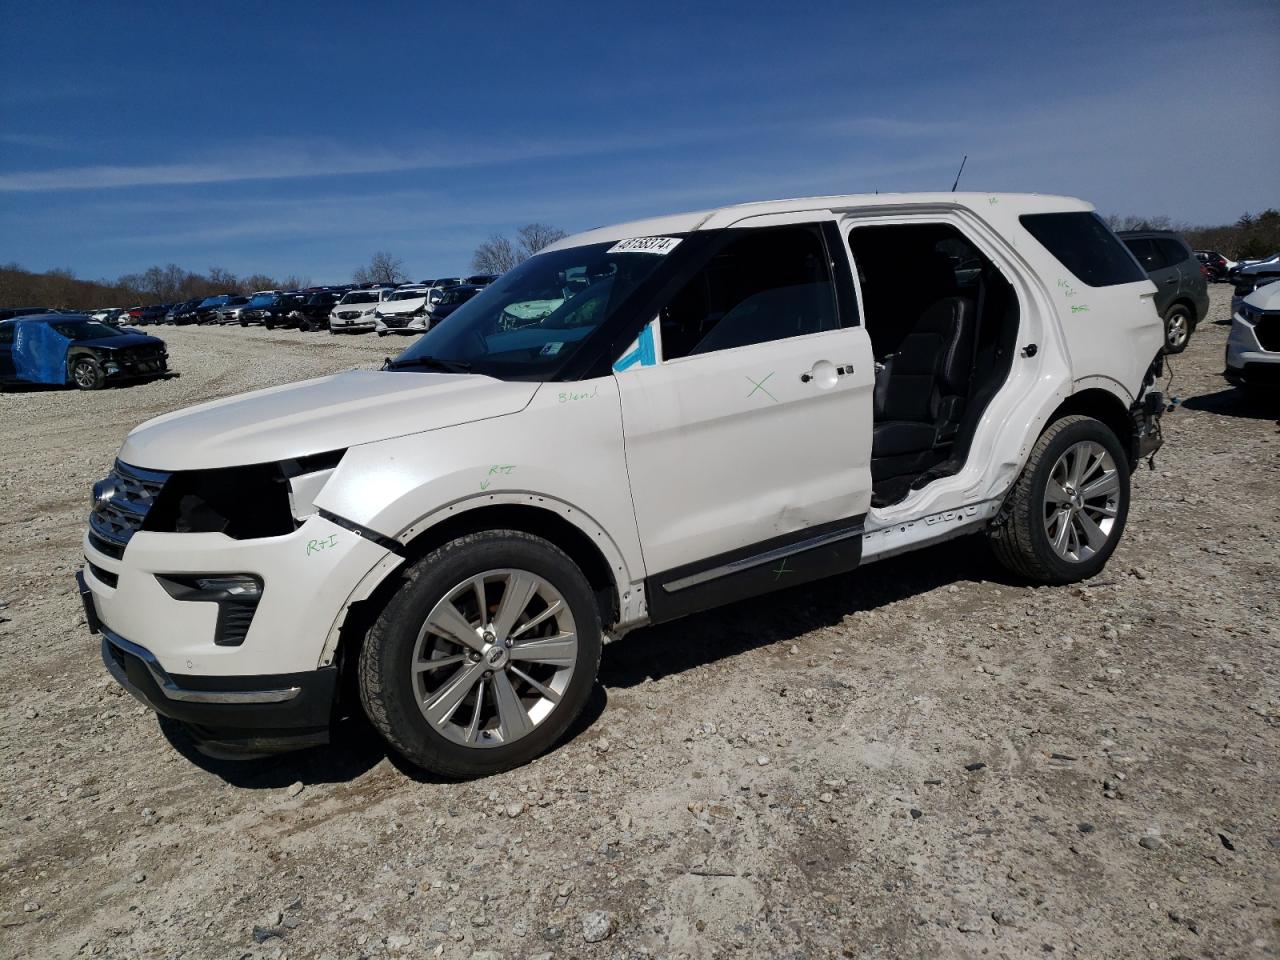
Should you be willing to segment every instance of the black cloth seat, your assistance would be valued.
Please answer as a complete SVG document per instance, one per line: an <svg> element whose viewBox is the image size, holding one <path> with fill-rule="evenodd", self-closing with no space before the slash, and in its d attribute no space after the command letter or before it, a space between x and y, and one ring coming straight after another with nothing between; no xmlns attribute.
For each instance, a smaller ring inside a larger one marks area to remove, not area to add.
<svg viewBox="0 0 1280 960"><path fill-rule="evenodd" d="M977 307L971 299L956 295L944 295L927 306L892 355L885 358L876 380L872 458L873 480L921 472L943 461L962 417L972 369Z"/></svg>

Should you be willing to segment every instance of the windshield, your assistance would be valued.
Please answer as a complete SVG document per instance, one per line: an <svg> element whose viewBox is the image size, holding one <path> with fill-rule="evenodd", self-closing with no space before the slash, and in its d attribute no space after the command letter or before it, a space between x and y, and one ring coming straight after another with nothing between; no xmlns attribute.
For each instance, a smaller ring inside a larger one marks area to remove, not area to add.
<svg viewBox="0 0 1280 960"><path fill-rule="evenodd" d="M276 295L272 294L259 294L251 298L248 302L248 306L258 307L271 305L276 299Z"/></svg>
<svg viewBox="0 0 1280 960"><path fill-rule="evenodd" d="M616 244L608 242L543 253L533 257L482 289L449 289L440 303L449 304L463 298L467 301L422 337L394 362L412 370L414 358L427 358L469 366L475 372L500 377L536 379L557 369L578 349L582 342L623 304L635 288L664 262L665 256L644 252L610 252Z"/></svg>
<svg viewBox="0 0 1280 960"><path fill-rule="evenodd" d="M387 299L391 301L396 301L418 299L424 298L427 294L427 290L423 289L410 289L408 290L399 290L390 295Z"/></svg>
<svg viewBox="0 0 1280 960"><path fill-rule="evenodd" d="M441 303L445 305L457 305L465 302L479 292L478 290L466 287L455 287L444 292L439 301Z"/></svg>
<svg viewBox="0 0 1280 960"><path fill-rule="evenodd" d="M325 305L332 304L338 299L336 295L331 293L319 293L311 296L306 302L312 305Z"/></svg>
<svg viewBox="0 0 1280 960"><path fill-rule="evenodd" d="M79 341L127 335L117 328L97 321L85 320L58 322L49 324L60 334L74 341Z"/></svg>
<svg viewBox="0 0 1280 960"><path fill-rule="evenodd" d="M341 303L346 304L375 303L380 301L377 292L359 291L349 293L342 298Z"/></svg>

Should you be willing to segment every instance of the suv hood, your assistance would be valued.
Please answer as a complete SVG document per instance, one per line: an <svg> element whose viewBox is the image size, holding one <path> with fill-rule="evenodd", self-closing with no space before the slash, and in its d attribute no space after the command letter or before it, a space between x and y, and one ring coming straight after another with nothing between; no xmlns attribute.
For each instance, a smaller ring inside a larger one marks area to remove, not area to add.
<svg viewBox="0 0 1280 960"><path fill-rule="evenodd" d="M88 347L98 350L109 350L126 349L141 346L154 346L165 347L164 341L156 337L138 333L129 333L118 336L109 336L85 340L72 341L72 346L83 347Z"/></svg>
<svg viewBox="0 0 1280 960"><path fill-rule="evenodd" d="M119 455L122 462L141 468L165 471L205 469L279 461L515 413L527 406L540 384L533 382L507 382L476 374L352 371L345 373L230 397L161 416L136 427L127 437Z"/></svg>

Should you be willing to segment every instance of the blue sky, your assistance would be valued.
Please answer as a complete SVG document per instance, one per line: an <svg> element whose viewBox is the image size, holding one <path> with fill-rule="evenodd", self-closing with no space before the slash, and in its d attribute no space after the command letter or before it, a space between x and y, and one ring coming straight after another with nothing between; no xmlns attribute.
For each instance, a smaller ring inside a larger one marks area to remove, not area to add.
<svg viewBox="0 0 1280 960"><path fill-rule="evenodd" d="M9 67L0 81L0 261L109 277L165 263L341 281L380 248L401 257L415 278L463 272L478 241L535 219L576 230L624 219L748 200L813 194L949 188L962 154L969 154L963 188L1064 193L1089 199L1107 212L1161 214L1192 222L1221 222L1280 203L1280 7L1271 2L1130 4L704 3L587 4L543 3L73 3L0 1L0 56Z"/></svg>

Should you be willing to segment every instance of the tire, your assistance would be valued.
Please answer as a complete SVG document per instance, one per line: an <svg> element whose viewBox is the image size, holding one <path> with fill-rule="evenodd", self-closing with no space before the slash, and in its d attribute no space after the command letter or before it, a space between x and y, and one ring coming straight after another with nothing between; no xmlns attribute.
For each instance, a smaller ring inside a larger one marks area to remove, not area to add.
<svg viewBox="0 0 1280 960"><path fill-rule="evenodd" d="M1189 343L1194 327L1194 318L1189 308L1182 304L1174 304L1166 312L1164 316L1165 341L1164 352L1168 354L1179 354L1184 351Z"/></svg>
<svg viewBox="0 0 1280 960"><path fill-rule="evenodd" d="M387 331L377 331L378 336L380 337L384 337L387 335Z"/></svg>
<svg viewBox="0 0 1280 960"><path fill-rule="evenodd" d="M462 779L486 776L526 764L553 746L586 705L598 670L602 645L600 617L592 591L581 571L566 554L544 539L513 530L492 530L465 536L445 544L414 564L368 633L357 664L360 695L367 716L393 749L413 763L439 776ZM438 659L449 661L437 669L412 669ZM453 630L428 628L429 616ZM516 601L510 609L503 604L509 595ZM482 581L483 602L474 585Z"/></svg>
<svg viewBox="0 0 1280 960"><path fill-rule="evenodd" d="M1008 570L1028 580L1046 584L1063 584L1088 579L1102 570L1122 536L1130 503L1130 476L1128 459L1118 438L1104 423L1092 418L1072 414L1053 422L1037 440L1024 470L1008 496L1003 511L987 532L996 557ZM1076 455L1087 454L1080 468L1077 491L1070 481Z"/></svg>
<svg viewBox="0 0 1280 960"><path fill-rule="evenodd" d="M105 385L105 376L98 362L93 357L80 357L73 362L71 369L72 381L79 390L99 390Z"/></svg>

